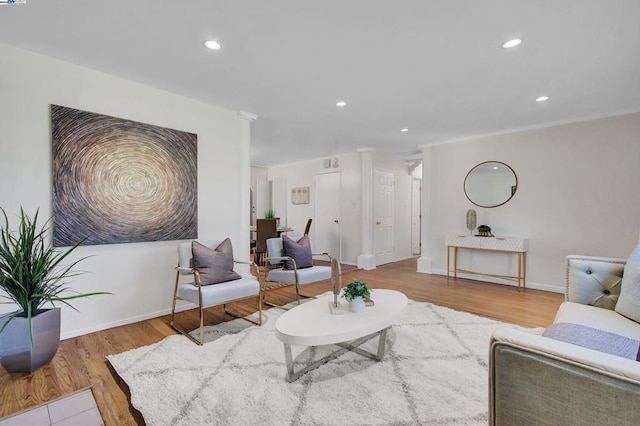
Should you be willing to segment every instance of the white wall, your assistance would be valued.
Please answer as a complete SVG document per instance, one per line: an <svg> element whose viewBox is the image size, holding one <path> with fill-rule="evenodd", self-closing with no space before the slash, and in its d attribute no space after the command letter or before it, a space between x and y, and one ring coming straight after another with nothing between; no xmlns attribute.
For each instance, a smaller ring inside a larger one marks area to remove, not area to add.
<svg viewBox="0 0 640 426"><path fill-rule="evenodd" d="M240 217L239 179L238 120L235 112L219 108L166 92L32 53L0 45L0 67L4 76L0 79L0 203L11 219L15 219L21 205L31 214L39 207L43 219L52 215L52 177L50 104L56 104L194 133L198 134L198 217L199 237L203 239L219 239L229 236L237 248L239 236ZM164 314L170 310L175 275L173 269L176 263L176 241L80 247L75 257L93 256L80 264L80 268L89 272L72 280L71 287L81 292L108 291L114 294L75 301L78 313L62 305L62 334L64 338ZM16 307L0 304L0 312L12 311Z"/></svg>
<svg viewBox="0 0 640 426"><path fill-rule="evenodd" d="M277 166L269 167L269 179L284 178L287 183L287 225L294 229L293 235L302 235L308 218L314 218L315 207L315 196L314 179L317 174L337 171L341 173L342 188L341 197L341 210L340 227L342 235L341 262L349 264L355 264L360 253L360 160L358 153L349 153L333 156L338 159L339 168L324 168L322 158ZM310 203L294 205L291 202L291 188L310 186ZM313 236L313 222L311 234Z"/></svg>
<svg viewBox="0 0 640 426"><path fill-rule="evenodd" d="M303 230L308 218L313 218L315 209L314 200L314 177L318 174L337 170L341 172L342 189L341 202L342 263L357 265L357 258L361 253L361 197L360 193L362 185L360 153L347 153L332 157L338 159L339 168L323 168L324 157L301 162L271 167L269 169L269 179L282 178L287 179L288 199L287 211L288 225L297 232ZM393 156L381 153L374 153L374 168L395 173L396 178L395 201L396 212L394 232L395 248L395 259L402 259L411 256L411 177L408 173L408 167L405 162ZM293 205L291 201L290 192L292 188L306 186L311 188L310 205Z"/></svg>
<svg viewBox="0 0 640 426"><path fill-rule="evenodd" d="M530 238L526 286L563 292L565 282L565 257L569 254L578 254L626 258L637 243L640 224L640 197L638 193L638 165L640 161L640 113L626 115L490 137L432 147L431 210L423 219L429 228L429 249L432 256L434 273L446 274L446 253L444 238L447 233L467 234L465 216L468 208L475 208L478 214L478 224L488 224L495 235L510 235ZM475 206L464 197L463 184L467 172L478 163L490 160L502 161L511 166L518 177L518 189L512 200L500 207L489 209ZM486 272L514 274L516 266L515 258L507 260L498 254L466 253L460 250L459 267L465 269L481 269Z"/></svg>

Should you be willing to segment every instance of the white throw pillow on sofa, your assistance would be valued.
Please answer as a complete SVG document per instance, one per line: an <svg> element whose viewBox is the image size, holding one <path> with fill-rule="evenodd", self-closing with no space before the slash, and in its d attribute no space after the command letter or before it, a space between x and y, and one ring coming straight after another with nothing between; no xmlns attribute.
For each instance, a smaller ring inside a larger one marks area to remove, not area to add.
<svg viewBox="0 0 640 426"><path fill-rule="evenodd" d="M630 256L625 266L621 286L620 295L615 307L615 311L620 314L637 322L640 322L640 244L638 244Z"/></svg>

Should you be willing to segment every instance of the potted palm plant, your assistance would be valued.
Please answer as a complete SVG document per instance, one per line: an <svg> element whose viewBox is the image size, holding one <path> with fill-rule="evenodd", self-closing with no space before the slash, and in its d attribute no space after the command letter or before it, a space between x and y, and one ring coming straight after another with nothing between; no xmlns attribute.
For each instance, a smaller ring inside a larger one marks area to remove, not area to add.
<svg viewBox="0 0 640 426"><path fill-rule="evenodd" d="M72 270L84 257L65 266L61 263L84 241L82 241L64 251L55 250L46 240L48 220L42 228L37 226L38 212L31 219L21 207L19 228L15 231L10 231L6 211L0 208L4 216L4 225L0 230L0 291L0 296L19 306L19 310L0 316L0 362L10 374L29 374L46 365L54 358L60 339L60 308L55 306L55 302L63 303L75 309L69 304L68 300L99 294L108 294L103 292L77 293L67 287L63 280L80 274ZM44 304L51 303L52 308L46 309Z"/></svg>
<svg viewBox="0 0 640 426"><path fill-rule="evenodd" d="M364 311L365 307L365 299L370 297L370 290L367 284L359 279L355 279L355 280L347 284L343 289L343 294L346 299L349 303L349 311L357 313Z"/></svg>

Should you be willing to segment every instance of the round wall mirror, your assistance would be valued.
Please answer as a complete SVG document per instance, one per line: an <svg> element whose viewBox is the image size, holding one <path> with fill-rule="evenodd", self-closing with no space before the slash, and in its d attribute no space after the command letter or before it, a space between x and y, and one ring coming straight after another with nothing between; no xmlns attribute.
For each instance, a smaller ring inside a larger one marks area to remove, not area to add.
<svg viewBox="0 0 640 426"><path fill-rule="evenodd" d="M491 208L503 205L511 199L517 190L517 176L511 167L504 163L495 161L489 161L478 164L470 170L465 179L464 184L464 190L467 197L472 203L480 207Z"/></svg>

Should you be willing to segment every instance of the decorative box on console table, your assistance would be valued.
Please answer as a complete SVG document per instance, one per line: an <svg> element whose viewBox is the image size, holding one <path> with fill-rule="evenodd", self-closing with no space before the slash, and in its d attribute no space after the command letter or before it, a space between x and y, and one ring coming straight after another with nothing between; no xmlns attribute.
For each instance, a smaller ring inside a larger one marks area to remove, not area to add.
<svg viewBox="0 0 640 426"><path fill-rule="evenodd" d="M528 239L513 237L486 237L453 235L447 235L445 239L447 248L447 277L452 273L455 279L458 272L470 274L487 276L512 281L517 283L519 292L521 285L524 290L526 283L526 253L528 249ZM518 276L501 275L458 269L457 264L457 249L480 250L491 252L511 253L517 255L518 265ZM450 258L453 251L453 259Z"/></svg>

